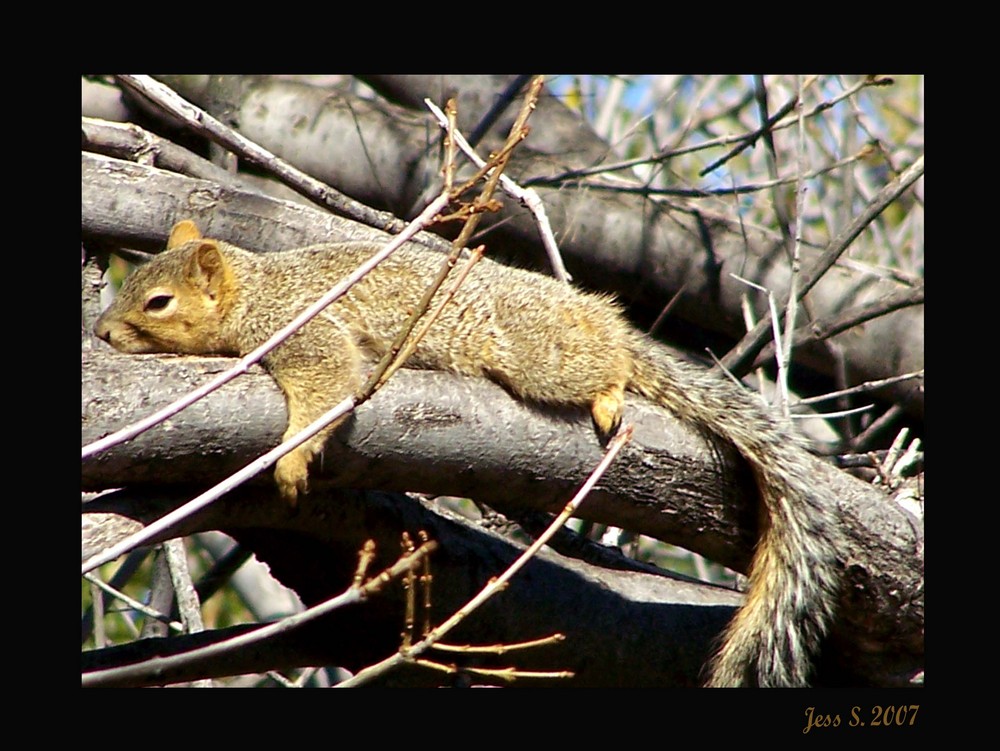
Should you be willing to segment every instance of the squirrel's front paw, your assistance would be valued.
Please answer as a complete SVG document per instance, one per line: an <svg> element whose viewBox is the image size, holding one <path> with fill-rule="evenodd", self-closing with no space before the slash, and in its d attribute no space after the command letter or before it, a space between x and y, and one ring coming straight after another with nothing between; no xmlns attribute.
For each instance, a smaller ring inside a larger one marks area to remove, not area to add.
<svg viewBox="0 0 1000 751"><path fill-rule="evenodd" d="M308 456L305 452L294 451L280 458L276 464L274 476L280 493L289 505L294 508L297 504L297 500L300 493L304 494L308 492Z"/></svg>

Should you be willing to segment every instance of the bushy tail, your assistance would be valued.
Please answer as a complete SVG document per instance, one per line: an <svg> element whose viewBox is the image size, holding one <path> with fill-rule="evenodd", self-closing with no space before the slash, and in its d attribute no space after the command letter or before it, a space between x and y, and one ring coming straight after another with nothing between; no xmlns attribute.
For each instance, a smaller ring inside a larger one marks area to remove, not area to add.
<svg viewBox="0 0 1000 751"><path fill-rule="evenodd" d="M719 649L710 666L709 686L807 686L813 659L830 624L838 594L840 576L835 554L837 529L831 506L820 503L810 489L810 458L799 440L753 395L713 372L682 362L654 345L643 343L635 357L636 367L629 389L675 412L678 416L700 426L734 446L752 467L767 518L759 539L749 575L750 582L746 602L727 628Z"/></svg>

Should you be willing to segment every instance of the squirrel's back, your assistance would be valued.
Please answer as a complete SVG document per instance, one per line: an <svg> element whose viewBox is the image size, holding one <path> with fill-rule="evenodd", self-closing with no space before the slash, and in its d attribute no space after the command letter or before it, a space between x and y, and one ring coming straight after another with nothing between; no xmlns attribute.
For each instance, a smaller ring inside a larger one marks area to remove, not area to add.
<svg viewBox="0 0 1000 751"><path fill-rule="evenodd" d="M470 376L485 376L497 381L522 398L539 403L590 406L611 381L625 383L630 378L636 333L608 297L585 293L555 279L483 259L473 267L407 362L408 367L442 370ZM250 350L374 254L380 246L364 243L338 243L313 246L279 253L253 254L229 246L228 254L238 253L240 274L263 279L284 293L264 302L259 294L245 296L246 309L238 317L244 330L243 352ZM346 324L353 339L367 360L381 357L418 303L445 260L440 254L405 245L378 265L329 309L329 316ZM254 337L244 337L248 318L266 319L269 331L254 331ZM444 292L440 290L429 306L432 310ZM274 310L260 310L275 303Z"/></svg>

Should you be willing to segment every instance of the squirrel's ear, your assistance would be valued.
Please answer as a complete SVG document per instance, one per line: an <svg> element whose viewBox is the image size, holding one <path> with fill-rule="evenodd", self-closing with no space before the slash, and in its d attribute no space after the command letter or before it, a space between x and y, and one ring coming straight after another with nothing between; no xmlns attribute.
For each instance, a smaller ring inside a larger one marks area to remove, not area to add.
<svg viewBox="0 0 1000 751"><path fill-rule="evenodd" d="M185 272L189 283L201 289L210 296L214 297L225 292L230 281L231 271L216 241L209 239L204 239L194 250L186 261Z"/></svg>
<svg viewBox="0 0 1000 751"><path fill-rule="evenodd" d="M176 223L171 230L167 245L168 250L178 247L192 240L199 239L203 237L194 222L190 220L183 220Z"/></svg>

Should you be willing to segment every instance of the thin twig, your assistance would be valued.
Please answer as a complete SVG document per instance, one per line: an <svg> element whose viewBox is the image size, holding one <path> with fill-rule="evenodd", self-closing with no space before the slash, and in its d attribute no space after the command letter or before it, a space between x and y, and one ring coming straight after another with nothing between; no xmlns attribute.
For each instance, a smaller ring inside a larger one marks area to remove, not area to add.
<svg viewBox="0 0 1000 751"><path fill-rule="evenodd" d="M492 105L472 130L467 141L473 148L479 144L489 129L509 107L525 84L532 79L532 75L521 75L515 77L501 93L495 97Z"/></svg>
<svg viewBox="0 0 1000 751"><path fill-rule="evenodd" d="M405 347L379 378L375 385L375 389L381 388L394 373L401 367L415 351L419 343L426 334L430 327L438 318L474 266L483 256L484 246L480 245L472 251L471 255L452 284L445 292L440 302L426 318L421 327L413 337L408 340Z"/></svg>
<svg viewBox="0 0 1000 751"><path fill-rule="evenodd" d="M750 280L731 273L730 277L760 292L766 296L770 318L772 322L771 330L773 346L778 355L776 361L778 372L775 384L777 396L777 405L786 417L788 413L787 363L784 357L785 348L782 343L784 338L779 323L779 318L774 294L767 288ZM744 294L743 314L749 328L753 327L753 312ZM730 375L734 382L738 382L738 378L731 374Z"/></svg>
<svg viewBox="0 0 1000 751"><path fill-rule="evenodd" d="M769 132L776 123L793 109L798 101L797 95L785 104L773 115L764 122L757 130L745 135L739 144L724 155L708 165L699 172L699 177L703 177L732 159L746 149L754 145L761 136Z"/></svg>
<svg viewBox="0 0 1000 751"><path fill-rule="evenodd" d="M814 419L828 420L865 413L873 409L873 403L831 412L820 412L809 414L800 414L790 415L791 419L805 421L805 420Z"/></svg>
<svg viewBox="0 0 1000 751"><path fill-rule="evenodd" d="M437 671L453 674L461 672L470 676L500 680L510 684L520 678L539 679L560 679L571 678L575 675L570 671L526 671L510 668L489 669L466 666L460 668L455 665L446 665L426 659L415 659L414 664Z"/></svg>
<svg viewBox="0 0 1000 751"><path fill-rule="evenodd" d="M804 176L806 165L805 150L806 146L805 127L802 99L805 87L801 75L797 77L798 89L796 97L799 129L797 143L795 223L787 301L783 328L784 338L783 346L776 338L774 343L779 365L780 387L783 414L787 417L789 413L789 389L788 385L789 371L792 360L792 351L795 344L795 329L799 298L797 293L801 270L801 254L805 205L806 182Z"/></svg>
<svg viewBox="0 0 1000 751"><path fill-rule="evenodd" d="M818 403L843 396L873 391L895 383L924 377L924 368L919 370L880 380L867 381L853 387L813 397L800 399L796 404L803 405Z"/></svg>
<svg viewBox="0 0 1000 751"><path fill-rule="evenodd" d="M163 622L172 630L182 634L185 630L185 626L181 622L170 620L169 614L165 614L138 601L92 574L88 573L83 576L90 583L126 604L130 608L150 618Z"/></svg>
<svg viewBox="0 0 1000 751"><path fill-rule="evenodd" d="M625 183L605 183L589 181L579 181L567 180L564 184L590 189L653 197L660 196L695 198L714 197L759 192L772 189L778 186L796 184L800 176L796 174L788 177L777 177L771 180L728 187L703 188L656 187L633 185ZM813 179L865 159L871 150L866 146L856 153L840 159L802 175L803 179Z"/></svg>
<svg viewBox="0 0 1000 751"><path fill-rule="evenodd" d="M444 189L449 195L453 194L454 178L457 165L457 159L455 135L457 128L457 106L455 101L452 97L446 103L446 126L444 136L444 148L445 158L442 170L444 181Z"/></svg>
<svg viewBox="0 0 1000 751"><path fill-rule="evenodd" d="M365 580L368 568L374 559L376 551L375 541L370 539L364 544L358 555L358 563L352 585L352 588L359 588Z"/></svg>
<svg viewBox="0 0 1000 751"><path fill-rule="evenodd" d="M566 638L564 634L557 633L544 637L518 642L489 645L477 645L467 644L461 645L436 642L433 646L434 650L440 652L453 652L463 654L490 654L501 655L514 651L533 649L543 646L548 646L564 642Z"/></svg>

